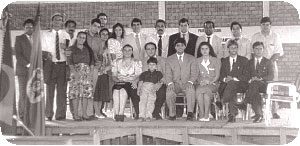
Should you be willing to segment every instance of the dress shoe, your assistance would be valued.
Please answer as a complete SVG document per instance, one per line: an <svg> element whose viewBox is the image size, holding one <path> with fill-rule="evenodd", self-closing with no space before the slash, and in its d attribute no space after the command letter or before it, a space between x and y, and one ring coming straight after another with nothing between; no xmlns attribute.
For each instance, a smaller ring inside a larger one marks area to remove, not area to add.
<svg viewBox="0 0 300 146"><path fill-rule="evenodd" d="M273 119L280 119L280 116L276 113L275 113L272 115Z"/></svg>
<svg viewBox="0 0 300 146"><path fill-rule="evenodd" d="M155 118L157 120L162 120L162 117L159 115L157 115L152 118Z"/></svg>
<svg viewBox="0 0 300 146"><path fill-rule="evenodd" d="M229 115L229 118L227 122L232 123L236 122L236 120L235 116L231 115Z"/></svg>
<svg viewBox="0 0 300 146"><path fill-rule="evenodd" d="M83 117L81 118L85 121L91 121L93 119L90 117Z"/></svg>
<svg viewBox="0 0 300 146"><path fill-rule="evenodd" d="M187 119L189 121L193 121L193 113L192 112L188 112Z"/></svg>
<svg viewBox="0 0 300 146"><path fill-rule="evenodd" d="M253 120L253 123L261 123L263 119L263 117L259 115Z"/></svg>
<svg viewBox="0 0 300 146"><path fill-rule="evenodd" d="M48 117L47 116L46 121L52 121L52 117Z"/></svg>
<svg viewBox="0 0 300 146"><path fill-rule="evenodd" d="M107 117L107 115L101 111L100 114L102 114L106 119Z"/></svg>
<svg viewBox="0 0 300 146"><path fill-rule="evenodd" d="M122 122L124 122L125 116L126 115L119 115L121 123Z"/></svg>
<svg viewBox="0 0 300 146"><path fill-rule="evenodd" d="M255 115L251 117L251 119L255 119L260 115L255 114Z"/></svg>
<svg viewBox="0 0 300 146"><path fill-rule="evenodd" d="M171 116L167 119L172 121L176 120L176 116Z"/></svg>
<svg viewBox="0 0 300 146"><path fill-rule="evenodd" d="M55 118L55 120L59 121L66 120L66 118L64 117L57 117L59 118Z"/></svg>

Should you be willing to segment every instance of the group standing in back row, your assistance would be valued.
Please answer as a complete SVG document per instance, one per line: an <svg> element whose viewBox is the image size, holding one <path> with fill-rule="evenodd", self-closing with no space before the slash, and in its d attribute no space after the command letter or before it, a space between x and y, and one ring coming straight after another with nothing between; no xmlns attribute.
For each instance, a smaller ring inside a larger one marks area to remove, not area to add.
<svg viewBox="0 0 300 146"><path fill-rule="evenodd" d="M179 32L170 36L165 33L166 27L166 21L159 19L155 23L156 34L145 34L141 32L142 21L135 17L131 22L132 33L126 35L124 27L120 22L114 25L111 32L106 28L107 16L103 13L98 14L96 19L92 19L88 30L78 32L75 36L76 22L72 20L67 20L63 30L63 15L56 13L51 18L51 30L42 33L42 45L44 64L44 75L46 87L46 119L51 121L54 115L53 108L54 93L56 89L56 105L55 120L66 120L66 97L70 99L70 109L75 121L98 119L107 117L102 110L105 102L113 101L114 120L119 121L124 121L124 111L127 98L131 99L134 109L134 118L140 121L149 121L153 119L161 119L161 107L166 103L169 120L174 120L183 115L183 106L175 106L175 102L184 102L176 100L176 94L185 93L187 101L187 120L193 120L195 113L195 105L199 106L199 121L210 121L209 114L215 115L215 111L211 109L211 97L218 92L222 102L229 103L229 122L235 122L235 117L237 113L236 97L237 93L246 93L245 103L250 103L255 113L254 122L261 122L263 118L262 111L262 102L259 93L265 92L267 81L278 80L278 72L276 61L283 53L282 45L278 34L271 31L271 21L269 17L262 17L261 22L261 31L253 35L252 40L242 37L242 26L237 22L232 22L230 28L233 35L223 46L221 38L214 33L215 24L211 21L206 21L203 26L205 34L198 36L189 31L189 21L185 17L179 20ZM20 85L19 116L23 118L25 91L25 85L28 77L26 73L30 65L29 61L32 42L30 39L35 25L33 20L29 19L24 22L25 33L16 37L15 45L17 61L16 73ZM273 112L273 118L279 118L274 105Z"/></svg>

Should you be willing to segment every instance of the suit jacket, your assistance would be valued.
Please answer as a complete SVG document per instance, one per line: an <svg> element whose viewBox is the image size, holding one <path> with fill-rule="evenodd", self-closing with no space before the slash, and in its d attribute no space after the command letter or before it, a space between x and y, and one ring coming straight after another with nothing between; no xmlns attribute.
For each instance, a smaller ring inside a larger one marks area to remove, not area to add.
<svg viewBox="0 0 300 146"><path fill-rule="evenodd" d="M225 51L222 46L222 38L218 37L217 35L213 35L211 39L212 39L211 42L213 44L211 44L213 48L215 53L216 53L217 57L219 58L228 57L226 56L225 55ZM198 37L195 47L195 57L197 57L197 55L200 43L205 42L207 42L207 37L204 33L204 35Z"/></svg>
<svg viewBox="0 0 300 146"><path fill-rule="evenodd" d="M168 84L172 82L181 83L181 84L186 83L189 81L195 83L196 80L198 76L198 71L195 57L189 54L185 53L183 59L183 61L181 67L177 56L177 54L173 54L173 55L167 58L166 67L166 75L165 73L166 84Z"/></svg>
<svg viewBox="0 0 300 146"><path fill-rule="evenodd" d="M15 46L16 54L16 75L27 75L28 73L28 68L25 66L30 63L30 59L32 47L32 45L30 41L26 35L24 34L23 34L19 36L16 36Z"/></svg>
<svg viewBox="0 0 300 146"><path fill-rule="evenodd" d="M218 79L220 72L221 63L220 59L219 59L215 57L211 57L209 58L210 64L208 66L208 70L202 65L203 57L199 57L201 58L197 58L196 63L197 61L197 66L199 70L199 74L197 79L197 83L199 83L204 80L214 81L213 80L217 77Z"/></svg>
<svg viewBox="0 0 300 146"><path fill-rule="evenodd" d="M161 71L162 75L163 73L163 78L161 79L165 84L165 79L166 63L166 58L165 58L158 56L156 57L158 61L157 68L158 71ZM148 70L147 59L148 61L149 57L145 57L142 62L142 71L144 72Z"/></svg>
<svg viewBox="0 0 300 146"><path fill-rule="evenodd" d="M230 70L230 57L223 58L221 59L221 63L220 76L219 81L224 82L224 78L228 76L236 77L238 80L248 82L249 78L249 72L247 66L248 68L248 59L245 57L238 55L237 54L237 58L236 62L231 71Z"/></svg>
<svg viewBox="0 0 300 146"><path fill-rule="evenodd" d="M255 58L253 58L249 61L248 66L250 74L250 78L255 77L255 76L259 78L262 78L264 82L265 81L272 81L274 77L274 71L272 62L268 59L264 57L263 57L260 62L260 63L257 67L257 69L255 69Z"/></svg>
<svg viewBox="0 0 300 146"><path fill-rule="evenodd" d="M186 48L184 52L193 56L194 56L196 42L198 38L198 36L190 32L189 33L189 40L188 40ZM169 39L169 43L168 56L170 56L176 53L175 44L174 44L177 39L181 37L179 32L175 34L171 35Z"/></svg>
<svg viewBox="0 0 300 146"><path fill-rule="evenodd" d="M146 57L145 51L144 47L147 41L148 36L146 34L140 33L140 40L141 48L140 52L139 50L136 43L135 38L135 33L131 33L131 34L125 36L124 41L125 42L124 45L129 44L133 47L133 52L134 58L141 61L145 57Z"/></svg>
<svg viewBox="0 0 300 146"><path fill-rule="evenodd" d="M163 34L162 37L162 53L161 57L167 58L168 54L169 40L169 35ZM158 49L158 46L159 37L157 33L154 34L150 35L148 38L147 42L154 42L157 46ZM156 55L158 55L158 50L156 51Z"/></svg>

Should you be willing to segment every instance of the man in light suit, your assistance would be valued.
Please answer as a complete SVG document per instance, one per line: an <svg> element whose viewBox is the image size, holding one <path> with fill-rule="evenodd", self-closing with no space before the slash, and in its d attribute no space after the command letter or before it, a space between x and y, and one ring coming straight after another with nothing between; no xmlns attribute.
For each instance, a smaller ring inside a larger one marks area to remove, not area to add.
<svg viewBox="0 0 300 146"><path fill-rule="evenodd" d="M254 119L253 122L256 123L262 122L263 117L262 106L262 98L259 93L265 93L266 91L267 85L267 81L272 81L274 77L274 74L273 65L271 61L263 56L264 46L263 42L254 42L253 46L254 58L252 58L249 62L248 66L250 74L249 88L247 92L246 93L246 101L250 103L255 113L255 117L251 117Z"/></svg>
<svg viewBox="0 0 300 146"><path fill-rule="evenodd" d="M249 74L247 67L248 63L248 59L245 57L238 55L238 45L236 41L234 40L230 40L227 47L229 51L230 56L221 59L222 64L221 67L220 72L220 76L219 80L221 83L218 90L220 96L224 103L230 103L228 104L229 110L229 118L228 122L235 122L235 117L238 113L237 107L236 105L237 93L243 93L247 90L248 86Z"/></svg>
<svg viewBox="0 0 300 146"><path fill-rule="evenodd" d="M184 38L184 39L186 42L186 46L185 53L189 54L194 56L196 42L198 38L198 36L190 32L189 31L189 23L188 19L184 18L183 18L179 20L179 28L180 32L177 33L170 36L169 41L168 57L176 53L175 45L175 41L179 38Z"/></svg>
<svg viewBox="0 0 300 146"><path fill-rule="evenodd" d="M156 56L157 55L166 58L167 58L168 53L169 41L169 35L168 35L165 33L166 23L164 20L160 19L159 19L156 21L155 28L157 32L156 33L149 36L149 40L146 41L149 42L154 42L157 46Z"/></svg>
<svg viewBox="0 0 300 146"><path fill-rule="evenodd" d="M16 74L18 78L19 86L19 95L18 110L20 119L23 120L25 108L26 92L26 86L28 79L28 70L30 66L30 59L32 47L32 34L34 30L34 22L32 19L28 19L24 21L23 26L25 30L25 33L19 36L16 36L15 46L16 54Z"/></svg>
<svg viewBox="0 0 300 146"><path fill-rule="evenodd" d="M130 34L125 36L124 42L127 44L130 44L133 48L133 54L135 59L139 60L143 60L143 59L145 56L145 50L143 48L145 45L147 41L148 36L145 34L141 33L142 21L140 19L136 18L134 18L131 23L131 28L132 26L133 33Z"/></svg>
<svg viewBox="0 0 300 146"><path fill-rule="evenodd" d="M209 42L212 46L218 58L221 58L225 57L224 52L225 51L222 46L222 38L221 38L214 34L215 28L214 22L210 21L206 21L203 25L205 33L204 35L198 37L195 47L195 57L197 57L200 52L199 47L200 43L203 42Z"/></svg>
<svg viewBox="0 0 300 146"><path fill-rule="evenodd" d="M187 120L193 120L193 113L195 102L195 91L194 84L198 76L198 74L196 62L196 58L193 56L184 52L186 48L186 44L184 38L179 38L175 41L174 45L175 44L176 53L171 56L167 58L166 67L166 72L165 76L167 87L166 99L169 110L169 120L175 120L176 118L176 111L175 106L176 94L181 92L185 92L187 100L187 109L188 113Z"/></svg>
<svg viewBox="0 0 300 146"><path fill-rule="evenodd" d="M160 56L156 55L157 53L156 52L157 48L156 44L152 42L149 42L145 44L145 50L147 55L142 62L142 68L143 72L148 70L147 60L151 57L153 57L157 58L158 62L157 66L157 70L161 72L163 74L163 78L161 83L156 83L155 87L156 93L156 98L154 110L152 114L153 118L157 119L158 120L162 119L162 117L160 115L161 108L164 103L165 103L166 97L166 91L165 76L166 60L167 59Z"/></svg>

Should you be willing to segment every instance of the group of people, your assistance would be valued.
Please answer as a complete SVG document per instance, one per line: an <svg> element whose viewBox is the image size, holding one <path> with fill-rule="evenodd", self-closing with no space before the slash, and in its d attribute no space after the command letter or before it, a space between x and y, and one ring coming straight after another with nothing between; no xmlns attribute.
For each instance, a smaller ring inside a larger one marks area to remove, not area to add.
<svg viewBox="0 0 300 146"><path fill-rule="evenodd" d="M55 120L66 120L66 99L69 98L71 112L75 121L88 120L107 117L103 111L104 102L113 102L114 121L125 121L124 110L128 98L132 101L134 112L134 119L141 121L161 120L161 109L165 102L168 112L168 120L174 120L183 114L183 106L176 105L177 99L177 93L184 93L186 97L187 109L187 120L194 121L195 106L199 106L199 121L210 121L210 114L215 115L215 111L211 110L211 100L214 95L218 94L222 102L229 105L229 117L228 122L235 122L238 107L236 103L237 93L245 93L245 99L244 104L250 103L255 113L253 122L261 122L263 118L261 93L265 92L268 81L278 79L276 60L283 55L283 49L278 34L271 31L271 21L269 17L262 17L261 22L261 31L253 35L252 40L242 37L242 25L237 22L232 22L230 28L233 36L223 44L221 38L214 33L215 24L211 21L206 21L203 25L205 34L199 36L189 32L189 20L185 18L179 20L179 32L171 35L166 34L166 22L160 19L155 22L156 34L145 34L141 32L142 21L135 17L131 22L132 33L126 35L124 27L120 22L112 26L112 33L107 27L107 15L103 13L98 14L96 18L92 19L88 30L78 32L75 36L76 21L69 20L64 23L64 18L62 14L56 12L51 19L52 29L43 33L41 39L42 43L44 76L46 87L46 119L51 121L53 117L53 100L56 96L56 105ZM23 23L25 33L16 37L15 47L17 61L16 72L20 86L19 115L22 120L24 114L24 104L28 76L27 72L30 65L30 56L32 41L31 37L35 24L33 20L29 19ZM274 107L273 118L280 118Z"/></svg>

